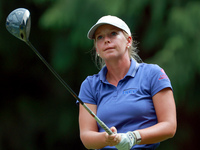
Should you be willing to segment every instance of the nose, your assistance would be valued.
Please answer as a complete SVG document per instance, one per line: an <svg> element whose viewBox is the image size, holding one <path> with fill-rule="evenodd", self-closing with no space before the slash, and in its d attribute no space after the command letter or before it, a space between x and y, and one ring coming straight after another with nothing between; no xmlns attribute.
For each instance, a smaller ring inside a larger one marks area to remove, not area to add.
<svg viewBox="0 0 200 150"><path fill-rule="evenodd" d="M106 43L110 43L111 41L110 42L110 37L109 36L105 36L104 41Z"/></svg>

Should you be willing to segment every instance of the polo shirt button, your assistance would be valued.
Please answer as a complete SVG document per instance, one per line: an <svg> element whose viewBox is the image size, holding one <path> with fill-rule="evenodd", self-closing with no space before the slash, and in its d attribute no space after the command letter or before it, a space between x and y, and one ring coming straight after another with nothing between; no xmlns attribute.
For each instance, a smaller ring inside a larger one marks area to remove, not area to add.
<svg viewBox="0 0 200 150"><path fill-rule="evenodd" d="M113 96L116 97L117 97L118 91L117 93L117 89L116 92L115 90Z"/></svg>

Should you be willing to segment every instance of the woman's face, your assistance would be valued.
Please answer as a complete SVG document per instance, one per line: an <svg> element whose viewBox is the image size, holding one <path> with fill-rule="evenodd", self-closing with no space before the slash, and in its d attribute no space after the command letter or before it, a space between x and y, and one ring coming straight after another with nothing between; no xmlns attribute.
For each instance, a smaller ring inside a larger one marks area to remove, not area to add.
<svg viewBox="0 0 200 150"><path fill-rule="evenodd" d="M95 35L95 44L96 50L100 57L106 61L114 59L118 59L124 57L124 56L128 56L128 46L131 46L131 42L132 38L131 37L127 38L126 39L122 31L122 30L114 26L110 25L102 25L96 30Z"/></svg>

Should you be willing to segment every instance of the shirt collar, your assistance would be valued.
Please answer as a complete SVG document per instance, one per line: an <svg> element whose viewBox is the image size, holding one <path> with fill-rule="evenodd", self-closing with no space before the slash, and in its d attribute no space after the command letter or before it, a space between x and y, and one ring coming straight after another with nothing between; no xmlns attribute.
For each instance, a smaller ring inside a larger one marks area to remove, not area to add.
<svg viewBox="0 0 200 150"><path fill-rule="evenodd" d="M131 60L131 64L129 70L125 76L125 77L128 76L134 77L136 73L139 66L139 65L132 57ZM106 77L107 72L107 68L105 65L100 71L99 73L100 79L102 82L107 82Z"/></svg>
<svg viewBox="0 0 200 150"><path fill-rule="evenodd" d="M139 66L139 62L138 64L132 57L131 59L131 65L128 72L127 73L125 77L128 76L134 77L136 73Z"/></svg>

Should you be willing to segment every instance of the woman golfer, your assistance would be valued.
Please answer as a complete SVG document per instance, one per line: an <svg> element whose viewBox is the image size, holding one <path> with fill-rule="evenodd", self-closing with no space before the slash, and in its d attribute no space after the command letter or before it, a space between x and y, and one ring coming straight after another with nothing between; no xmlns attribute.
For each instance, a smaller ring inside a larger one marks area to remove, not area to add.
<svg viewBox="0 0 200 150"><path fill-rule="evenodd" d="M83 82L80 89L79 97L111 130L115 134L109 135L103 130L84 108L80 105L79 115L80 137L84 145L87 149L130 150L153 150L157 148L160 142L173 137L176 131L177 124L176 121L176 111L172 88L170 81L164 70L157 65L143 63L139 63L139 57L136 52L130 30L126 23L120 19L114 16L104 16L98 20L96 24L92 26L88 33L88 38L94 40L94 44L96 51L96 55L101 61L102 67L99 73L92 76L88 76Z"/></svg>

